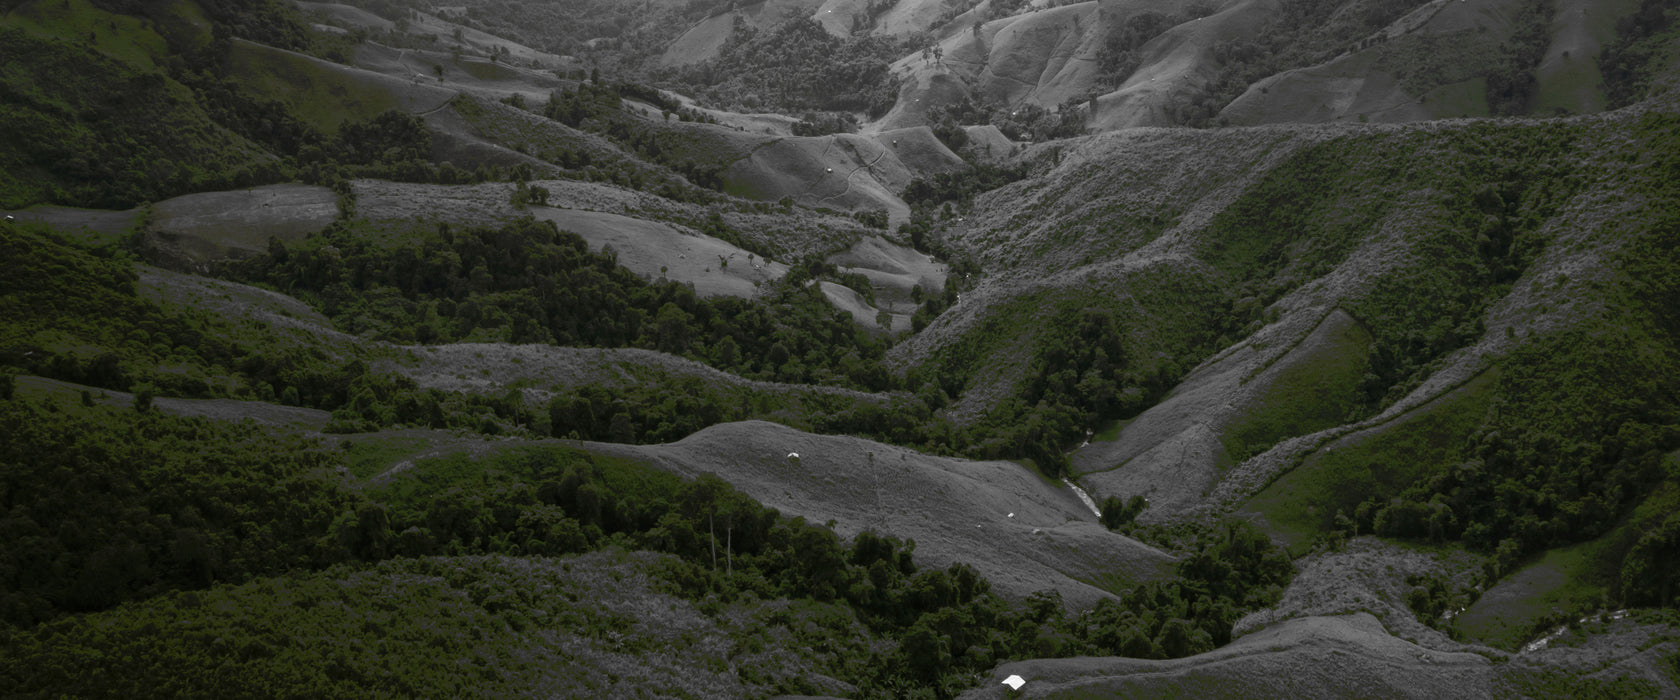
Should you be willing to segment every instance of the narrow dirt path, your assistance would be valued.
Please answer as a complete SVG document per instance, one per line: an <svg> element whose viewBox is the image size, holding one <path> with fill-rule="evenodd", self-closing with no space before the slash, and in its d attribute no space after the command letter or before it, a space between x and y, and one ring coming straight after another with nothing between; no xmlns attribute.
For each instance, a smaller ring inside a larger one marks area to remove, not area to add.
<svg viewBox="0 0 1680 700"><path fill-rule="evenodd" d="M860 170L868 169L872 170L875 165L887 155L888 151L885 146L881 146L881 153L876 156L874 160L860 165L849 171L845 179L845 189L837 194L818 200L819 204L844 196L851 191L853 176Z"/></svg>

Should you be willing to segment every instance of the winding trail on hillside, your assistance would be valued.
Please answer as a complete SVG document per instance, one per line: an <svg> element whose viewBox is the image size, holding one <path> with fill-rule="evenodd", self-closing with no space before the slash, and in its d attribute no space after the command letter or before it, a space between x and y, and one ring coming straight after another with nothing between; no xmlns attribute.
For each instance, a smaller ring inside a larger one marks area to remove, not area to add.
<svg viewBox="0 0 1680 700"><path fill-rule="evenodd" d="M845 188L839 193L818 200L819 204L847 195L852 190L852 180L856 173L860 170L868 169L873 170L874 166L880 162L887 155L888 151L883 145L880 152L872 161L860 165L849 171L845 179Z"/></svg>
<svg viewBox="0 0 1680 700"><path fill-rule="evenodd" d="M369 44L398 51L397 63L404 68L413 71L412 76L414 84L419 85L424 81L429 80L422 71L413 68L407 61L408 54L412 53L412 49L386 46L369 40ZM449 106L459 94L458 90L453 96L436 106L420 111L410 112L411 115L423 117L437 112ZM442 79L438 78L439 87L442 87Z"/></svg>
<svg viewBox="0 0 1680 700"><path fill-rule="evenodd" d="M442 110L450 106L454 98L452 98L435 107L421 111L410 113L416 116L426 116Z"/></svg>

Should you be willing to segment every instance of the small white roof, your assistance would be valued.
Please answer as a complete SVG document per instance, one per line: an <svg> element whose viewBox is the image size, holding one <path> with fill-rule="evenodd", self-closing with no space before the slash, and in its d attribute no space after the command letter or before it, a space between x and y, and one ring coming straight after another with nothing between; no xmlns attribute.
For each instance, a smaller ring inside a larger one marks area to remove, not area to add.
<svg viewBox="0 0 1680 700"><path fill-rule="evenodd" d="M1018 690L1027 683L1020 675L1011 675L1002 682L1002 684L1010 686L1013 690Z"/></svg>

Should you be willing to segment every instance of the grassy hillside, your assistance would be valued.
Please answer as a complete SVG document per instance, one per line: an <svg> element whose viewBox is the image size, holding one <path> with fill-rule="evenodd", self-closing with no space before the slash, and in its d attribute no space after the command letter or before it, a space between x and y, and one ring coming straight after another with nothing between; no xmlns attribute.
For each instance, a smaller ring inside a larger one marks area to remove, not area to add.
<svg viewBox="0 0 1680 700"><path fill-rule="evenodd" d="M291 113L306 123L326 133L333 133L345 121L365 121L394 109L406 112L422 112L440 107L452 97L453 92L432 85L360 71L312 57L249 42L236 41L231 44L228 62L230 76L244 89L261 99L279 101L287 105Z"/></svg>
<svg viewBox="0 0 1680 700"><path fill-rule="evenodd" d="M1356 508L1369 498L1383 503L1411 484L1429 478L1461 459L1466 439L1484 418L1493 378L1483 376L1387 424L1345 437L1323 448L1255 496L1246 507L1262 515L1283 539L1301 551L1320 534L1336 527L1336 517L1356 517Z"/></svg>
<svg viewBox="0 0 1680 700"><path fill-rule="evenodd" d="M251 142L229 132L209 117L189 90L147 65L144 56L112 46L112 54L130 59L125 61L82 43L47 37L12 26L0 26L0 51L4 56L4 140L0 145L0 208L21 208L37 201L119 209L188 192L271 180L276 169L272 158Z"/></svg>

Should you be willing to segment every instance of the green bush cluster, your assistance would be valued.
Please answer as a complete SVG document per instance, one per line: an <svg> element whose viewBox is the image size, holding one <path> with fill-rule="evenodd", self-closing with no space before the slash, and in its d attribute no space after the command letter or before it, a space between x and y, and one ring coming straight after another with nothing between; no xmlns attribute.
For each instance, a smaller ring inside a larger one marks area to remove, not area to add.
<svg viewBox="0 0 1680 700"><path fill-rule="evenodd" d="M1626 316L1597 323L1522 348L1503 361L1497 390L1499 401L1464 446L1466 460L1415 484L1389 501L1368 501L1355 511L1344 527L1391 537L1463 541L1467 546L1493 554L1486 571L1490 580L1514 571L1525 558L1543 550L1606 535L1660 483L1675 478L1662 456L1680 446L1680 406L1662 379L1680 365L1680 325L1672 312L1680 293L1674 270L1680 270L1680 218L1668 212L1642 232L1628 232L1636 241L1618 256L1633 285ZM1644 543L1619 554L1614 590L1631 603L1665 605L1672 602L1673 568L1665 564L1679 546L1658 521ZM1647 348L1635 357L1625 348Z"/></svg>
<svg viewBox="0 0 1680 700"><path fill-rule="evenodd" d="M1088 307L1075 313L1058 314L1045 335L1039 338L1038 352L1027 372L1021 393L987 416L986 439L977 438L969 451L984 457L1027 456L1050 476L1061 476L1068 464L1061 446L1073 443L1102 421L1141 410L1147 392L1135 384L1138 379L1132 372L1119 325L1110 310Z"/></svg>
<svg viewBox="0 0 1680 700"><path fill-rule="evenodd" d="M452 99L451 107L482 136L554 166L556 170L548 175L586 181L609 182L623 187L653 192L675 201L707 203L717 199L716 194L693 183L707 181L702 171L710 172L707 166L695 171L694 162L669 159L676 171L633 155L600 134L568 127L558 121L547 129L535 128L510 109L497 103L463 94ZM584 121L581 126L599 127L622 122L620 135L628 134L633 127L644 145L657 141L663 147L679 140L660 131L643 128L638 121L626 114L617 114L609 122Z"/></svg>
<svg viewBox="0 0 1680 700"><path fill-rule="evenodd" d="M160 74L135 69L86 45L38 36L13 27L0 27L0 59L8 68L0 77L0 155L0 207L15 209L42 202L120 209L193 191L242 187L274 181L281 173L256 146L220 128L196 103L191 92Z"/></svg>
<svg viewBox="0 0 1680 700"><path fill-rule="evenodd" d="M412 381L391 373L371 370L366 362L341 348L273 342L274 336L236 327L210 311L151 301L142 294L128 254L110 249L91 251L76 247L41 227L19 223L0 230L0 249L6 252L4 280L0 280L0 310L10 321L0 328L0 362L39 375L111 390L136 391L143 386L155 395L186 398L231 398L254 399L335 411L330 430L348 432L398 424L499 431L532 422L521 419L522 402L502 397L420 390Z"/></svg>
<svg viewBox="0 0 1680 700"><path fill-rule="evenodd" d="M196 688L212 676L172 672L191 662L261 674L267 694L326 688L351 694L404 688L432 675L418 657L501 657L528 632L592 638L614 628L626 643L655 643L644 603L604 596L608 610L642 610L633 617L614 617L572 607L582 591L565 581L530 576L602 561L550 558L606 549L662 552L677 559L640 558L652 590L631 583L630 596L689 600L702 615L756 608L771 615L729 629L727 659L760 660L767 644L797 644L787 634L852 651L817 658L805 651L792 654L873 697L931 692L944 698L999 661L1032 656L1111 653L1134 636L1148 634L1142 655L1158 658L1196 653L1224 641L1237 614L1272 597L1291 569L1264 537L1243 525L1208 533L1181 566L1182 581L1144 586L1082 616L1068 617L1055 594L1036 595L1024 607L1007 604L966 564L926 570L913 562L914 544L864 531L847 543L829 530L763 507L711 475L688 481L641 464L547 445L507 449L479 459L460 455L423 461L386 485L352 491L335 477L333 452L292 437L250 430L249 426L104 408L77 414L9 400L0 405L0 423L14 435L0 464L8 505L0 519L7 622L17 626L0 638L9 686L102 692L147 678L166 687ZM752 662L753 671L719 672L789 693L813 688ZM521 673L458 677L448 688L518 688ZM311 620L358 620L354 625L254 620L317 607L346 612ZM39 626L42 621L138 599L150 603ZM346 647L310 664L317 643ZM286 578L196 590L286 572ZM249 601L236 613L214 612L237 598ZM438 559L488 554L527 559ZM425 633L402 622L409 617L427 622ZM164 644L157 630L180 629ZM432 617L441 605L456 621ZM369 667L376 646L385 663ZM302 573L332 567L323 578ZM145 653L129 643L149 639Z"/></svg>
<svg viewBox="0 0 1680 700"><path fill-rule="evenodd" d="M0 403L0 428L8 437L0 449L0 500L6 504L0 524L0 620L26 627L67 612L99 610L173 589L204 587L215 581L238 581L318 564L322 554L316 540L327 535L337 512L353 498L338 485L333 455L313 443L236 424L106 408L72 412L16 399Z"/></svg>
<svg viewBox="0 0 1680 700"><path fill-rule="evenodd" d="M603 347L642 347L694 358L746 377L800 383L822 383L876 390L892 388L894 379L879 366L885 344L857 328L848 315L834 310L816 287L801 283L828 270L818 261L775 283L758 299L700 299L689 286L665 281L645 282L618 264L612 252L593 253L580 236L558 230L553 223L525 218L494 228L456 229L445 225L392 245L376 244L341 223L296 250L278 244L268 253L230 264L224 272L235 279L265 284L307 300L350 332L403 342L496 341Z"/></svg>
<svg viewBox="0 0 1680 700"><path fill-rule="evenodd" d="M1674 41L1680 34L1680 23L1676 23L1677 13L1671 4L1658 0L1643 0L1636 12L1618 21L1615 40L1606 45L1599 66L1604 79L1608 108L1624 107L1646 98L1655 81L1660 79L1672 59Z"/></svg>
<svg viewBox="0 0 1680 700"><path fill-rule="evenodd" d="M208 313L170 312L140 296L137 275L126 255L109 249L97 254L73 246L45 227L17 222L0 228L0 311L8 320L0 329L0 361L32 373L122 391L143 380L172 395L205 396L219 392L215 376L237 366L242 355L224 321Z"/></svg>
<svg viewBox="0 0 1680 700"><path fill-rule="evenodd" d="M927 178L915 178L907 185L902 197L912 208L921 211L931 210L947 203L953 203L960 209L968 209L972 204L973 198L979 194L1021 180L1027 176L1026 168L1022 166L1001 166L983 163L955 173L939 173Z"/></svg>

